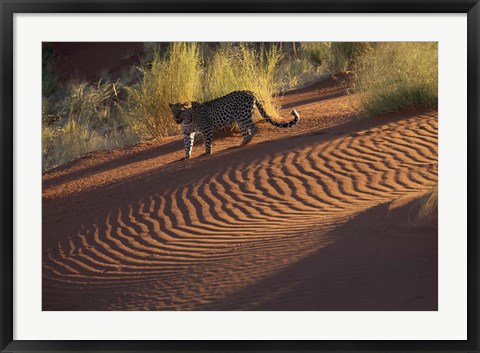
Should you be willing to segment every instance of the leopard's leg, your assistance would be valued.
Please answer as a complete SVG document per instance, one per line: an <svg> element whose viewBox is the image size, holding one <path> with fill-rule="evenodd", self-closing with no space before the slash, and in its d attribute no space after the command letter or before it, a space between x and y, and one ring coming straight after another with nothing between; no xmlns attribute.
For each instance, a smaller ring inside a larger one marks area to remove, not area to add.
<svg viewBox="0 0 480 353"><path fill-rule="evenodd" d="M251 141L251 135L250 135L248 127L247 127L239 122L239 128L242 134L242 138L243 137L241 145L244 145Z"/></svg>
<svg viewBox="0 0 480 353"><path fill-rule="evenodd" d="M257 127L253 122L254 121L251 121L251 125L249 129L250 137L251 135L250 139L251 138L258 132L258 128Z"/></svg>
<svg viewBox="0 0 480 353"><path fill-rule="evenodd" d="M239 120L239 125L242 132L243 138L242 145L245 145L249 143L254 135L256 134L257 130L257 128L253 122L252 117L253 119L253 104L249 109L245 109L243 112L242 116Z"/></svg>
<svg viewBox="0 0 480 353"><path fill-rule="evenodd" d="M258 129L253 122L252 122L250 126L246 126L242 128L241 129L243 137L242 145L245 145L251 141L253 136L256 134Z"/></svg>
<svg viewBox="0 0 480 353"><path fill-rule="evenodd" d="M213 137L213 133L211 129L206 129L208 130L204 130L202 134L203 134L204 143L205 147L205 154L209 155L211 154L211 150Z"/></svg>
<svg viewBox="0 0 480 353"><path fill-rule="evenodd" d="M186 155L185 153L185 159L190 159L191 155L191 151L193 146L195 133L192 133L188 134L184 134L184 143Z"/></svg>

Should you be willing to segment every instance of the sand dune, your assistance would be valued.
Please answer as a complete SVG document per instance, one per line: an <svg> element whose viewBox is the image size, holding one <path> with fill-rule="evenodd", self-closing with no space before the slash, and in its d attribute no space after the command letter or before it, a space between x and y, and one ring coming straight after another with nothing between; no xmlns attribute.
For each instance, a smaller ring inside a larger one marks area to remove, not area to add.
<svg viewBox="0 0 480 353"><path fill-rule="evenodd" d="M82 161L44 176L43 257L43 310L437 310L437 231L435 227L416 224L408 214L416 199L437 182L437 113L413 113L395 114L369 120L343 123L352 111L346 110L332 119L333 127L317 128L327 105L334 108L339 99L348 99L341 87L332 95L332 87L325 84L285 96L285 108L311 112L302 122L303 126L284 135L264 124L252 145L240 148L231 147L241 142L238 137L217 137L213 156L174 162L182 153L181 142L172 140L154 146L146 144L141 151L127 150L120 156L103 154L86 167ZM200 154L202 146L194 146L194 153ZM398 199L407 200L398 206Z"/></svg>

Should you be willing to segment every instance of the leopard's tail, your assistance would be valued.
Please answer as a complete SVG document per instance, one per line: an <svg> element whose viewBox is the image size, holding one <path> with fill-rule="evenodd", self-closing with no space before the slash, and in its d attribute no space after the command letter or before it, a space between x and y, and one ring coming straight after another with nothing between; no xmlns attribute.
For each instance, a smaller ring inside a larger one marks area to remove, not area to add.
<svg viewBox="0 0 480 353"><path fill-rule="evenodd" d="M268 122L274 126L282 128L287 128L292 127L296 125L300 118L300 116L296 110L292 110L291 114L295 117L289 122L282 122L284 123L277 122L271 119L271 118L267 113L262 105L257 98L256 100L255 98L255 103L257 108L264 119Z"/></svg>

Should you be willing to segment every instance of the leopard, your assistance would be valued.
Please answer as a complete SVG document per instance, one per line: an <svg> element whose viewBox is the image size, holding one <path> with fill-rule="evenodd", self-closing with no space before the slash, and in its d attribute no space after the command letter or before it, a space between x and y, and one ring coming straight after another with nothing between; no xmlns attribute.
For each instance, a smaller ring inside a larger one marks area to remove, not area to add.
<svg viewBox="0 0 480 353"><path fill-rule="evenodd" d="M211 155L212 149L213 131L231 126L236 122L243 138L240 146L248 144L256 133L258 129L253 120L254 107L257 108L264 120L277 127L282 128L289 128L295 126L300 119L300 115L296 110L292 110L290 114L294 117L291 121L285 122L276 122L268 115L258 97L254 92L246 90L234 91L221 97L201 103L196 101L180 103L168 103L174 119L176 123L182 126L182 130L185 150L185 157L181 159L190 159L195 136L198 132L203 135L205 150L205 155Z"/></svg>

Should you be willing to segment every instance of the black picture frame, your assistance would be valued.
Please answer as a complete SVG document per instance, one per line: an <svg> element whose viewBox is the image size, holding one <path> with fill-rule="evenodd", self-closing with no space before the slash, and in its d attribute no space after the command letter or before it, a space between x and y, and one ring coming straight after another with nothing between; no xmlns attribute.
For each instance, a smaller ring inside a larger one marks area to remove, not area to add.
<svg viewBox="0 0 480 353"><path fill-rule="evenodd" d="M479 86L479 25L480 5L478 0L329 0L232 0L166 0L75 1L57 0L23 1L0 0L1 22L1 90L0 103L2 115L0 121L1 144L0 163L2 168L0 188L1 200L0 210L1 236L1 292L0 313L1 317L0 348L2 352L101 352L105 351L134 352L158 351L165 352L189 351L258 352L268 351L363 352L377 351L414 352L479 352L478 300L479 268L478 222L479 212L478 206L479 128L478 120ZM468 199L468 339L464 341L176 341L27 341L13 340L13 238L14 234L13 221L13 188L14 184L13 165L14 161L13 138L13 17L15 13L187 13L193 13L405 13L467 13L468 23Z"/></svg>

